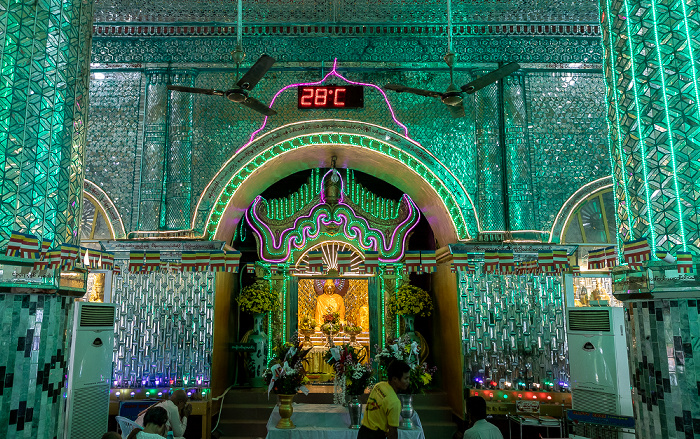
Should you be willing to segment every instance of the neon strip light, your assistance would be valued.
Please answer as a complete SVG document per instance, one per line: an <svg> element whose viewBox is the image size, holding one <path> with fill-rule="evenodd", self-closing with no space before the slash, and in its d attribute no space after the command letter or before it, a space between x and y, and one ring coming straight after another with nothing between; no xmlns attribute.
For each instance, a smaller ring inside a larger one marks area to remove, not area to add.
<svg viewBox="0 0 700 439"><path fill-rule="evenodd" d="M635 101L636 123L639 137L638 140L640 146L641 152L640 160L642 165L647 216L649 227L649 233L652 259L656 259L656 233L654 227L652 216L652 207L648 181L648 172L646 158L647 153L644 138L641 127L642 121L638 96L636 73L636 68L634 60L635 52L632 46L633 39L630 27L631 23L631 18L629 12L629 6L627 0L624 0L625 13L628 23L626 27L628 39L628 43L631 67L629 70L632 77L633 92Z"/></svg>
<svg viewBox="0 0 700 439"><path fill-rule="evenodd" d="M627 214L627 219L630 236L628 240L634 240L634 230L632 222L632 217L629 192L626 179L625 166L626 160L622 143L622 132L620 122L616 71L612 57L615 56L613 41L612 16L610 12L610 6L609 1L606 1L606 8L608 20L608 28L610 51L609 53L612 78L611 86L615 103L615 120L617 128L617 148L620 158L621 180L625 196L625 207ZM611 131L609 128L608 133L608 146L611 164L611 172L613 179L613 190L615 190L615 170L610 135ZM619 220L618 216L619 202L614 192L614 199L616 210L615 214L616 228L615 234L619 245L621 244L622 237L619 236ZM606 87L606 99L607 95L608 86ZM605 52L605 44L602 45ZM609 125L609 118L606 118Z"/></svg>
<svg viewBox="0 0 700 439"><path fill-rule="evenodd" d="M296 218L293 226L281 231L278 241L267 224L257 215L257 207L263 197L257 196L245 214L246 220L258 237L260 244L260 257L267 262L274 263L284 262L289 258L292 245L298 248L305 247L307 239L315 239L320 235L321 224L326 225L331 224L339 226L345 224L344 230L347 235L352 236L348 231L350 218L339 212L338 216L343 221L323 220L330 217L330 213L317 211L326 204L322 194L320 202L312 208L308 215ZM362 222L368 231L378 234L382 237L382 244L380 248L378 241L374 240L376 247L363 246L365 250L371 249L388 253L397 243L397 233L411 221L415 221L404 233L404 242L401 243L398 258L384 258L381 262L395 262L400 260L403 256L405 248L405 240L409 232L416 226L420 219L420 210L416 208L412 200L407 194L402 195L409 207L409 212L406 218L394 230L389 241L381 230L370 227L368 221L359 215L348 205L342 201L344 196L341 183L341 198L337 205L350 211L355 219ZM271 248L276 251L285 251L284 256L278 260L264 257L262 243L269 244L259 229L260 224L267 231L267 235L272 239ZM300 227L299 222L308 220L316 225L316 233L312 235L308 233L311 226L305 225ZM298 235L292 235L288 237L286 243L282 241L287 233L299 229ZM329 170L322 179L322 183L330 172L338 172L334 170ZM250 213L256 221L251 221ZM323 182L321 188L323 195ZM363 242L358 239L361 246Z"/></svg>
<svg viewBox="0 0 700 439"><path fill-rule="evenodd" d="M411 143L435 160L445 171L451 175L469 201L477 232L480 230L480 224L473 200L459 178L457 178L450 168L445 166L433 153L426 149L419 143L407 137L402 137ZM368 139L372 142L377 142L401 152L414 159L420 164L437 180L446 188L446 186L430 167L426 165L413 154L393 144L385 143L373 138L356 133L335 133L341 135L345 135L353 137L357 136ZM215 176L205 187L198 201L193 214L191 222L192 230L195 228L197 213L204 197L207 192L216 179L235 158L237 154L233 154L220 169ZM293 140L294 139L288 139L270 147L259 154L256 158L252 159L244 166L237 170L221 191L216 203L218 205L222 197L236 174L243 172L256 159L280 145ZM349 120L340 120L320 119L315 122L325 122L329 121L340 122L348 122L375 127L389 132L401 137L399 133L387 129L381 126L369 123ZM299 125L309 123L306 121L287 124L255 140L258 141L270 135L275 131L283 129L293 125ZM463 222L467 238L457 238L463 240L469 239L470 234L466 224L467 224L461 209L456 209ZM409 165L394 157L388 155L378 150L369 149L375 152L379 153L404 165L410 167ZM446 209L455 229L459 229L449 208L445 205ZM207 230L215 211L211 210L206 220ZM434 185L430 184L431 187L442 200L438 190ZM419 172L412 168L411 169L420 177L425 181L428 182ZM228 209L228 201L224 209ZM289 152L289 150L281 153L279 155ZM256 169L252 171L248 171L251 175ZM363 146L361 145L355 145L351 143L352 146ZM206 235L206 231L200 237ZM228 197L233 195L226 194ZM218 220L216 223L218 229Z"/></svg>
<svg viewBox="0 0 700 439"><path fill-rule="evenodd" d="M677 176L677 164L673 139L673 129L671 125L666 87L665 74L665 67L662 61L658 33L658 29L656 9L656 0L651 0L652 11L654 24L653 25L655 44L655 49L659 65L658 70L661 81L661 90L664 102L665 116L668 131L667 135L671 157L671 163L673 175L673 181L676 200L676 204L678 211L678 220L683 251L687 251L687 247L685 235L685 229L683 219L683 212L681 204L681 199ZM656 249L654 244L652 247L652 254L655 256ZM692 47L687 48L692 52ZM682 3L686 0L679 0Z"/></svg>
<svg viewBox="0 0 700 439"><path fill-rule="evenodd" d="M408 128L397 119L394 111L384 91L380 87L373 84L356 82L348 80L337 72L337 57L333 64L333 69L319 81L310 83L301 83L291 84L284 87L277 92L271 101L269 106L272 107L275 101L283 92L292 87L305 86L314 86L323 84L330 76L334 76L350 84L374 88L381 93L389 109L393 119L396 124L403 128L404 134L408 138ZM234 156L251 144L255 138L256 135L264 129L267 123L268 116L265 116L262 125L255 131L251 135L249 141L235 152Z"/></svg>

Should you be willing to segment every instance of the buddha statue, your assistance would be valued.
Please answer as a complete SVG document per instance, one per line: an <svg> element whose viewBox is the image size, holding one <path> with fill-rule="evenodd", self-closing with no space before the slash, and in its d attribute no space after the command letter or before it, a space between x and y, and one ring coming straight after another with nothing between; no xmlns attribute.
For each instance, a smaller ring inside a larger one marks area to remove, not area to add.
<svg viewBox="0 0 700 439"><path fill-rule="evenodd" d="M343 297L335 292L336 288L333 279L327 279L323 287L324 294L318 295L316 301L315 318L318 326L320 327L324 322L323 317L327 314L337 312L341 321L345 321L345 307Z"/></svg>

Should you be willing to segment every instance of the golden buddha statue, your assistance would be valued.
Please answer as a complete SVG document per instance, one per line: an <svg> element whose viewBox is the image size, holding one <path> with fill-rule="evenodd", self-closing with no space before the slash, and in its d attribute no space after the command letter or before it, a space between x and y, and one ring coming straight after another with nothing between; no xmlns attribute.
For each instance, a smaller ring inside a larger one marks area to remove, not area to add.
<svg viewBox="0 0 700 439"><path fill-rule="evenodd" d="M343 297L335 292L335 284L333 279L327 279L323 287L324 294L317 296L316 302L315 317L317 325L321 326L324 322L323 317L327 314L337 312L341 321L345 321L345 307Z"/></svg>

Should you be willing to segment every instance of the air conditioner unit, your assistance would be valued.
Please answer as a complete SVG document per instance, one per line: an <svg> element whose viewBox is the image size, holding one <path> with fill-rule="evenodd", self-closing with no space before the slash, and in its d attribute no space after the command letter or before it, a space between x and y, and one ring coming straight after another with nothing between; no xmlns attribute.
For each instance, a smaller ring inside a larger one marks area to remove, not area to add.
<svg viewBox="0 0 700 439"><path fill-rule="evenodd" d="M76 302L75 304L68 369L66 416L64 439L92 439L102 436L108 429L109 399L114 341L115 304L87 302Z"/></svg>
<svg viewBox="0 0 700 439"><path fill-rule="evenodd" d="M629 416L633 415L626 339L623 308L617 307L583 308L567 308L567 320L570 374L570 386L572 394L572 409L607 414Z"/></svg>

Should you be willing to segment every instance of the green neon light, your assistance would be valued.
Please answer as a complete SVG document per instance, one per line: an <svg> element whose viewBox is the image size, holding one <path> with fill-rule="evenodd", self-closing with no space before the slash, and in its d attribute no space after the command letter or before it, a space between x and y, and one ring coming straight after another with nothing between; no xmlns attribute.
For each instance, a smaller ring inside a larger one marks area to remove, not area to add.
<svg viewBox="0 0 700 439"><path fill-rule="evenodd" d="M282 344L286 343L287 337L287 286L289 279L288 270L286 265L283 273L282 300Z"/></svg>
<svg viewBox="0 0 700 439"><path fill-rule="evenodd" d="M455 227L458 239L464 240L470 237L466 221L459 205L449 189L445 185L427 166L413 156L401 149L377 140L356 135L349 135L334 133L323 133L325 134L305 135L284 141L271 147L260 153L249 161L232 176L214 205L207 224L207 233L211 236L215 235L224 211L232 197L249 176L269 160L285 153L305 146L318 145L338 144L354 146L379 153L396 160L412 170L430 185L444 204L448 213ZM320 175L316 184L320 188Z"/></svg>
<svg viewBox="0 0 700 439"><path fill-rule="evenodd" d="M385 310L385 281L384 277L386 268L383 264L380 264L379 276L380 286L379 296L380 300L380 307L381 329L380 327L381 333L380 349L383 348L386 342L386 333Z"/></svg>
<svg viewBox="0 0 700 439"><path fill-rule="evenodd" d="M676 203L678 211L678 218L680 230L681 240L683 246L683 250L686 251L687 247L685 236L685 230L681 200L677 176L677 164L675 155L675 151L673 139L673 129L671 125L666 86L664 67L661 56L661 48L658 36L658 29L656 9L656 2L653 0L651 2L653 18L653 24L655 43L655 48L659 65L659 70L662 85L661 90L663 97L666 123L668 131L667 132L670 152ZM655 246L652 246L652 252L655 253ZM684 0L680 0L682 4Z"/></svg>
<svg viewBox="0 0 700 439"><path fill-rule="evenodd" d="M636 70L634 59L635 53L632 46L632 36L630 28L631 20L629 12L629 6L627 0L624 0L625 12L629 24L626 26L628 38L628 44L630 52L630 59L631 67L630 72L632 77L633 93L635 102L636 122L639 138L639 143L641 150L641 160L643 173L645 198L647 209L646 208L649 227L649 233L652 259L656 259L656 234L652 217L652 209L648 178L648 173L646 157L646 148L641 126L642 120L640 110L639 100L637 87Z"/></svg>
<svg viewBox="0 0 700 439"><path fill-rule="evenodd" d="M315 198L316 204L311 211L295 219L293 225L279 232L267 225L269 219L259 217L269 211L265 206L265 200L258 196L246 214L246 219L255 232L260 244L264 243L260 256L266 260L274 262L287 260L294 250L301 250L321 241L320 235L332 236L335 240L339 238L363 250L375 250L379 252L381 261L398 260L403 256L406 239L420 217L420 213L410 197L402 196L401 203L407 205L408 216L387 236L383 231L369 227L369 222L364 218L357 215L352 206L343 203L331 207ZM328 234L320 230L330 224L338 226L338 233ZM302 211L307 212L308 208L304 206Z"/></svg>
<svg viewBox="0 0 700 439"><path fill-rule="evenodd" d="M630 197L625 172L625 165L626 161L622 144L622 132L620 124L619 107L616 73L612 59L615 53L613 47L613 40L612 21L610 11L610 4L606 1L606 15L608 18L608 30L610 50L608 54L610 57L610 70L612 77L611 88L613 92L615 115L615 121L617 129L617 149L620 159L621 178L619 180L622 184L625 196L625 206L627 214L627 219L630 236L628 240L634 240L634 232L630 202ZM613 185L614 191L613 196L616 212L615 216L616 225L616 229L615 233L618 244L621 247L623 240L619 234L620 228L618 211L619 207L619 201L615 193L616 184L615 171L612 149L611 131L609 127L608 134L608 146L611 165L611 174L613 178ZM622 252L618 252L618 261L622 262ZM608 87L606 87L606 102L608 97ZM603 50L605 54L606 48L603 43ZM608 127L610 123L609 118L607 118ZM603 69L604 75L606 69Z"/></svg>

